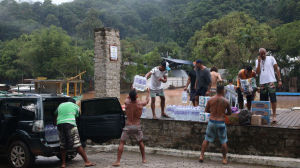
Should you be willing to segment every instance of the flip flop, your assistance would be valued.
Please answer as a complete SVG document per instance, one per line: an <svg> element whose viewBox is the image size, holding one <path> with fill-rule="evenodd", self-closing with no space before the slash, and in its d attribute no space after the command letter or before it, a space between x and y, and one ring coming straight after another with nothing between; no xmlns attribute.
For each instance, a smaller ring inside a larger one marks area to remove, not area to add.
<svg viewBox="0 0 300 168"><path fill-rule="evenodd" d="M170 116L166 115L162 115L162 117L168 118L172 118Z"/></svg>
<svg viewBox="0 0 300 168"><path fill-rule="evenodd" d="M229 162L225 163L221 163L224 165L227 165L228 163Z"/></svg>
<svg viewBox="0 0 300 168"><path fill-rule="evenodd" d="M154 120L158 120L158 118L151 118Z"/></svg>
<svg viewBox="0 0 300 168"><path fill-rule="evenodd" d="M89 165L85 165L85 167L89 167L96 166L96 165L97 164L93 163Z"/></svg>
<svg viewBox="0 0 300 168"><path fill-rule="evenodd" d="M200 160L198 161L202 163L203 161L203 159L198 159Z"/></svg>

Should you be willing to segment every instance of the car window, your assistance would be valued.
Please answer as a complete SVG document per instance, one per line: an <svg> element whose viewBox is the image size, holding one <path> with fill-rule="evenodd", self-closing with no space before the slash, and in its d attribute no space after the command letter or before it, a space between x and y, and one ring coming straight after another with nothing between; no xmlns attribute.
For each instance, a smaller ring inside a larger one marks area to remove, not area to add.
<svg viewBox="0 0 300 168"><path fill-rule="evenodd" d="M23 102L21 115L20 120L23 121L31 121L35 119L36 111L37 113L37 100L35 99L25 99Z"/></svg>
<svg viewBox="0 0 300 168"><path fill-rule="evenodd" d="M106 99L108 100L102 99L98 99L100 100L92 100L84 102L84 104L82 107L82 112L83 112L85 116L101 115L110 114L120 114L121 108L120 103L114 99Z"/></svg>
<svg viewBox="0 0 300 168"><path fill-rule="evenodd" d="M21 104L22 104L22 100L6 100L2 103L1 110L3 115L6 116L11 116L11 112L16 109L20 108Z"/></svg>

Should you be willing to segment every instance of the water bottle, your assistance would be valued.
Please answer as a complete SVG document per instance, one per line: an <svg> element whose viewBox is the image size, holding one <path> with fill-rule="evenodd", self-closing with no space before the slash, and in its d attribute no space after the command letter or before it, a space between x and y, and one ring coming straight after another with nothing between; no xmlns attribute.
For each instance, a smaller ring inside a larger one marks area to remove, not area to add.
<svg viewBox="0 0 300 168"><path fill-rule="evenodd" d="M48 125L46 125L45 128L45 138L47 142L49 138L49 136L48 138L49 134Z"/></svg>
<svg viewBox="0 0 300 168"><path fill-rule="evenodd" d="M188 92L184 91L182 93L182 103L187 103L187 93Z"/></svg>
<svg viewBox="0 0 300 168"><path fill-rule="evenodd" d="M184 121L185 119L185 107L182 107L181 114L181 120Z"/></svg>
<svg viewBox="0 0 300 168"><path fill-rule="evenodd" d="M146 88L147 81L146 77L142 77L142 80L143 90L147 89Z"/></svg>
<svg viewBox="0 0 300 168"><path fill-rule="evenodd" d="M146 107L144 106L142 110L142 113L141 118L146 118Z"/></svg>
<svg viewBox="0 0 300 168"><path fill-rule="evenodd" d="M177 120L177 111L178 107L175 107L174 109L173 116L174 120Z"/></svg>
<svg viewBox="0 0 300 168"><path fill-rule="evenodd" d="M188 120L191 121L192 119L192 115L191 117L192 113L192 106L189 106L188 109Z"/></svg>
<svg viewBox="0 0 300 168"><path fill-rule="evenodd" d="M175 116L174 112L175 114L176 105L172 105L171 108L171 114L172 118L176 119L175 118Z"/></svg>
<svg viewBox="0 0 300 168"><path fill-rule="evenodd" d="M136 88L137 90L138 77L138 76L137 74L134 78L133 88Z"/></svg>
<svg viewBox="0 0 300 168"><path fill-rule="evenodd" d="M57 129L57 126L55 126L55 137L56 137L55 141L59 141L59 133Z"/></svg>
<svg viewBox="0 0 300 168"><path fill-rule="evenodd" d="M53 126L49 125L49 141L52 141L53 136L52 127Z"/></svg>

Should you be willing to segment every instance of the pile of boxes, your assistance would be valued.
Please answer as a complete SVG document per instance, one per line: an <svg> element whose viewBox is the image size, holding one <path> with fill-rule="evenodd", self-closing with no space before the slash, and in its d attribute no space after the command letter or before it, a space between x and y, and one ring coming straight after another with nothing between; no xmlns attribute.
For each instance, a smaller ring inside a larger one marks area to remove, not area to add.
<svg viewBox="0 0 300 168"><path fill-rule="evenodd" d="M251 124L254 125L269 124L270 122L269 120L271 112L270 106L270 102L268 101L252 101L252 111Z"/></svg>
<svg viewBox="0 0 300 168"><path fill-rule="evenodd" d="M199 114L200 120L200 122L207 122L209 121L210 113L205 113L205 109L207 104L207 102L210 97L206 96L200 96L199 99L200 115Z"/></svg>

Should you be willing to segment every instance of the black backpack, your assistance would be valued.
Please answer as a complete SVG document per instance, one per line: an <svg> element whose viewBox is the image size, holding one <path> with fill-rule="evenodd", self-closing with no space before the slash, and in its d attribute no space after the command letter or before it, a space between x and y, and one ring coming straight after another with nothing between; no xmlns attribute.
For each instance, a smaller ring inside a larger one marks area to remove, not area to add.
<svg viewBox="0 0 300 168"><path fill-rule="evenodd" d="M252 115L250 111L246 109L242 109L244 110L241 110L239 114L238 113L239 121L240 125L246 125L251 124L251 115Z"/></svg>

